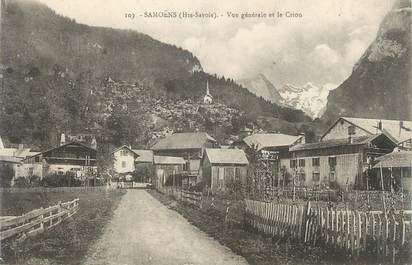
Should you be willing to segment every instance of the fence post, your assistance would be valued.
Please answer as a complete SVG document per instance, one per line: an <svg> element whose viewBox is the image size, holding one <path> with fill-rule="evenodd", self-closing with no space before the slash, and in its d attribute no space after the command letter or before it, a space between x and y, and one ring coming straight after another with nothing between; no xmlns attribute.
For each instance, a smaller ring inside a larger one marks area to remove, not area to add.
<svg viewBox="0 0 412 265"><path fill-rule="evenodd" d="M42 212L42 213L39 217L41 221L40 224L40 230L43 231L44 229L44 212ZM43 210L43 207L39 208L42 210Z"/></svg>
<svg viewBox="0 0 412 265"><path fill-rule="evenodd" d="M391 240L392 250L392 261L393 265L395 263L396 249L396 232L397 234L396 223L397 223L395 217L394 213L392 216L392 236Z"/></svg>

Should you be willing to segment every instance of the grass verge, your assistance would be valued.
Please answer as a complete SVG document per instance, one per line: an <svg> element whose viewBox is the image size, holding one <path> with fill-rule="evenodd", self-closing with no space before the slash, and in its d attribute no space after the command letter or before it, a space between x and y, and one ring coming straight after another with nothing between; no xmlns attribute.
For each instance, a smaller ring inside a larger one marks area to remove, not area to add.
<svg viewBox="0 0 412 265"><path fill-rule="evenodd" d="M375 264L383 262L377 262L376 257L366 257L356 260L348 258L347 253L330 248L327 246L313 246L301 243L294 242L290 242L288 238L274 238L251 229L242 223L240 224L225 224L225 213L213 209L201 210L192 206L175 201L172 197L161 193L155 190L147 191L166 206L178 212L192 224L210 236L214 238L237 254L242 256L252 265L287 264Z"/></svg>
<svg viewBox="0 0 412 265"><path fill-rule="evenodd" d="M39 264L45 265L52 264L63 264L74 265L81 264L87 252L89 246L102 235L105 224L109 222L125 191L117 191L101 192L49 192L39 193L35 192L19 193L1 193L0 211L1 215L19 215L42 206L45 207L55 204L60 201L64 202L76 198L80 199L79 210L75 215L60 224L54 228L32 238L29 238L17 246L13 246L12 242L6 242L2 244L2 256L7 264L20 264L24 265Z"/></svg>

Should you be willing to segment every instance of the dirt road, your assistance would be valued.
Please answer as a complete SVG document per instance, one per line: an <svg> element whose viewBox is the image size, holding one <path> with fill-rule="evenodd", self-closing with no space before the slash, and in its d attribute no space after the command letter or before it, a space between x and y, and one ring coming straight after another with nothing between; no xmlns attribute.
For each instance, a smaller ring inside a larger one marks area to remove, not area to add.
<svg viewBox="0 0 412 265"><path fill-rule="evenodd" d="M136 265L140 264L173 265L188 265L213 264L242 265L247 264L245 259L235 254L193 226L185 219L174 211L167 208L143 190L130 190L123 197L111 221L106 227L103 235L89 251L85 265Z"/></svg>

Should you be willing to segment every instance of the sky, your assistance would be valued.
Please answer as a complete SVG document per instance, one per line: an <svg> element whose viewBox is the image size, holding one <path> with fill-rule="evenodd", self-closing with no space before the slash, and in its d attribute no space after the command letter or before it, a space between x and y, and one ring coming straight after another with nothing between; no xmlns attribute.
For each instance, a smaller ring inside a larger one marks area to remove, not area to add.
<svg viewBox="0 0 412 265"><path fill-rule="evenodd" d="M310 83L320 87L336 87L349 76L354 65L375 37L380 23L393 4L393 0L256 0L225 0L175 0L171 1L153 0L37 0L46 4L60 14L73 18L78 22L91 25L135 30L149 35L158 40L179 46L192 52L200 61L204 70L208 73L222 75L238 80L255 78L259 74L264 74L276 85L290 84L301 86ZM193 18L189 19L145 17L145 12L185 12L217 13L218 18ZM282 13L284 17L266 18L229 18L227 12L236 13ZM285 17L286 13L301 14L301 17ZM134 19L126 18L125 14L135 14Z"/></svg>

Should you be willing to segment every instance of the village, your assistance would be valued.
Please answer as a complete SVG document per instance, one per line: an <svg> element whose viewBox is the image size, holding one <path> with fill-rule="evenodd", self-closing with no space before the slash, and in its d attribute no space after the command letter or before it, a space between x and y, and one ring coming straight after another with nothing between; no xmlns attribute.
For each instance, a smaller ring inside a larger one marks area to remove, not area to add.
<svg viewBox="0 0 412 265"><path fill-rule="evenodd" d="M309 3L294 0L246 2L196 1L102 1L0 0L0 264L19 265L287 265L412 264L412 158L411 9L411 0L326 1L319 0Z"/></svg>
<svg viewBox="0 0 412 265"><path fill-rule="evenodd" d="M83 188L109 190L153 189L170 198L204 210L212 208L225 215L225 222L245 223L261 232L285 236L306 242L325 239L350 251L352 256L357 257L364 251L372 251L367 246L367 240L387 240L394 250L389 250L379 245L374 251L383 257L390 256L393 261L408 245L412 209L410 204L412 184L412 121L340 117L314 142L306 142L304 134L290 135L263 131L245 127L229 142L220 143L211 135L196 128L185 132L174 132L166 127L150 139L150 149L137 149L127 143L113 148L104 156L98 154L98 136L90 134L67 135L61 132L59 145L48 150L34 151L20 144L17 148L8 148L0 141L0 162L2 173L2 191L14 192L18 189L44 189ZM206 109L214 105L214 100L206 82L205 94L199 105ZM339 235L340 230L353 232L357 229L363 233L346 237ZM109 157L105 169L100 168L100 157ZM402 222L392 221L392 218L402 218ZM245 206L239 206L239 202L244 200ZM293 232L294 227L299 230L299 234ZM164 115L166 109L157 115ZM160 111L161 105L154 109ZM312 208L306 203L313 203Z"/></svg>
<svg viewBox="0 0 412 265"><path fill-rule="evenodd" d="M20 177L29 180L36 177L40 180L52 174L60 175L71 174L82 186L111 185L129 185L133 182L147 183L159 188L164 186L197 187L201 191L205 188L215 191L225 191L228 182L237 181L246 186L248 177L259 175L250 166L263 165L266 171L256 179L255 185L274 187L303 187L313 189L371 190L411 192L411 176L412 121L404 121L340 117L320 137L318 142L306 143L304 134L292 135L259 131L246 127L230 142L220 143L212 136L193 127L193 131L174 133L172 129L163 128L162 133L152 136L150 149L135 149L127 144L116 147L110 152L110 168L103 172L98 169L97 141L94 134L60 135L60 145L48 150L34 151L20 143L17 148L8 148L0 141L1 164L3 168L10 167L13 173L8 183L2 185L12 187L19 183ZM213 97L210 93L208 83L201 107L213 106ZM158 114L166 119L164 111ZM161 105L153 109L160 111Z"/></svg>

